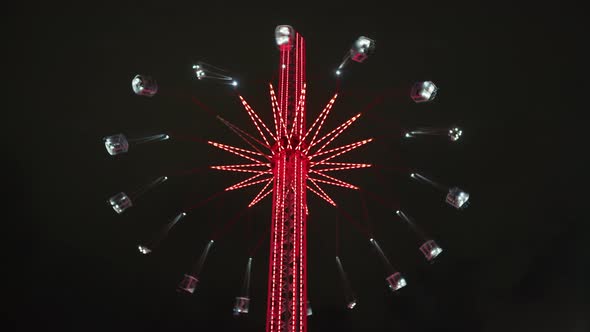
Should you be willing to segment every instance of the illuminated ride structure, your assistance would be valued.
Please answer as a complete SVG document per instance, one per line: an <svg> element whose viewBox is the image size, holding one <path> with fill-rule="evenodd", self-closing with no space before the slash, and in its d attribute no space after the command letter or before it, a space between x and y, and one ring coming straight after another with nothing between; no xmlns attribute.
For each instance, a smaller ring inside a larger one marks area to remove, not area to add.
<svg viewBox="0 0 590 332"><path fill-rule="evenodd" d="M306 104L305 41L290 25L279 25L275 30L275 38L280 55L277 93L271 83L269 88L274 126L270 129L240 94L239 99L261 137L257 138L217 115L217 118L249 145L251 150L211 141L206 143L247 160L244 164L210 166L211 169L253 174L246 179L225 189L231 191L255 185L262 187L247 207L252 207L269 195L273 198L270 231L270 253L269 257L266 332L307 332L307 316L313 314L307 296L307 189L335 207L335 202L319 185L324 184L352 189L360 188L330 175L337 171L371 167L371 164L339 162L334 159L372 141L372 138L337 147L330 147L331 143L360 117L360 112L323 136L319 134L338 96L334 94L310 127L306 127ZM130 143L136 144L168 140L170 136L162 134L128 140L123 133L102 138L108 153L112 156L127 153ZM354 43L335 73L339 77L350 60L361 64L375 49L375 41L361 35ZM130 208L140 195L166 181L168 177L162 176L127 196L125 192L117 193L108 200L111 207L119 214ZM411 177L447 193L445 201L460 211L468 205L469 194L457 187L447 188L417 173L410 173ZM428 262L432 262L443 250L404 213L397 209L396 214L410 226L423 242L419 248ZM198 80L211 79L237 88L238 82L223 69L201 62L192 67ZM387 272L386 282L394 293L407 285L405 278L391 263L374 238L369 239L384 264ZM185 274L177 289L181 293L193 294L199 282L199 276L208 253L215 241L211 240L190 273ZM247 266L243 288L234 305L234 316L248 314L250 304L249 288L252 259L251 254ZM447 135L453 143L461 137L463 131L457 127L448 128L422 128L405 132L404 137L411 138L422 135ZM138 75L132 79L132 90L139 96L153 97L159 90L156 81L149 76ZM410 95L417 104L434 100L438 88L430 81L414 83ZM186 216L187 212L180 212L174 219L164 226L155 239L137 246L140 253L146 255L156 248L176 223ZM344 270L340 257L335 257L346 294L346 307L351 310L357 305L357 300Z"/></svg>
<svg viewBox="0 0 590 332"><path fill-rule="evenodd" d="M241 95L241 101L260 135L261 141L246 134L238 128L224 121L242 137L255 151L233 147L214 142L210 144L254 162L249 164L218 166L211 167L219 170L255 173L252 177L226 189L232 190L263 183L262 189L248 206L252 206L272 193L273 198L270 249L267 313L267 331L306 331L307 306L306 265L307 189L333 205L337 205L318 184L322 183L353 189L357 187L326 174L327 172L369 167L369 164L339 163L331 160L372 141L368 139L331 149L325 148L360 117L359 113L323 137L317 136L337 97L336 93L308 130L306 124L305 40L289 26L278 26L275 32L276 40L280 53L278 95L270 84L270 96L273 112L274 130L270 130L244 99Z"/></svg>

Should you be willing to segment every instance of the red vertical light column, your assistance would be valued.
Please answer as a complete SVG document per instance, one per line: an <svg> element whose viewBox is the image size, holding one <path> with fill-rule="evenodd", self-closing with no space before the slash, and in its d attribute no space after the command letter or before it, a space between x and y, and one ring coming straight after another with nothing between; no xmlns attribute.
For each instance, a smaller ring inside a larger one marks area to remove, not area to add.
<svg viewBox="0 0 590 332"><path fill-rule="evenodd" d="M275 153L272 160L272 171L274 176L273 193L272 229L270 251L267 316L267 332L305 332L307 323L306 268L306 184L309 160L302 149L295 149L305 130L305 101L300 99L301 90L305 85L305 64L304 39L297 33L288 44L281 45L280 51L278 104L280 110L276 110L285 123L285 129L279 126L278 141L274 147Z"/></svg>

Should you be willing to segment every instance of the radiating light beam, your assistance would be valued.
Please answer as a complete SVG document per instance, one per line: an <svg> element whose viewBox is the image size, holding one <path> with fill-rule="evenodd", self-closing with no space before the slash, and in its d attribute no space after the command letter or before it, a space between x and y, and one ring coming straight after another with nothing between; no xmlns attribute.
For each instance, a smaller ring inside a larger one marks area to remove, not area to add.
<svg viewBox="0 0 590 332"><path fill-rule="evenodd" d="M262 121L245 100L240 94L239 97L243 105L255 126L259 132L266 144L270 146L270 145L266 137L260 128L260 127L257 121L257 119L260 123L266 130L271 137L272 138L276 141L276 137L274 137L274 136Z"/></svg>
<svg viewBox="0 0 590 332"><path fill-rule="evenodd" d="M449 189L436 182L425 177L418 173L411 173L410 176L411 177L415 179L420 180L425 183L429 184L438 189L444 191L448 190Z"/></svg>
<svg viewBox="0 0 590 332"><path fill-rule="evenodd" d="M253 151L240 148L228 145L215 142L211 141L208 141L208 143L213 145L217 147L230 149L235 150L241 152L247 153L260 156L269 157L269 156L263 153Z"/></svg>
<svg viewBox="0 0 590 332"><path fill-rule="evenodd" d="M306 97L305 93L306 91L306 83L303 83L302 94L303 97L302 102L300 114L299 126L298 135L300 139L302 138L305 118L306 109L305 105Z"/></svg>
<svg viewBox="0 0 590 332"><path fill-rule="evenodd" d="M246 187L252 186L256 184L258 184L271 179L272 178L266 178L268 179L264 179L256 181L243 184L238 186L234 185L226 189L227 191L239 189Z"/></svg>
<svg viewBox="0 0 590 332"><path fill-rule="evenodd" d="M271 83L269 83L269 91L271 102L273 118L275 126L276 136L276 137L280 137L280 129L277 114L277 112L275 108L274 97L274 91L273 87Z"/></svg>
<svg viewBox="0 0 590 332"><path fill-rule="evenodd" d="M254 206L255 205L261 201L271 193L274 191L271 189L268 190L268 191L261 196L256 200L251 202L249 206L250 207Z"/></svg>
<svg viewBox="0 0 590 332"><path fill-rule="evenodd" d="M346 187L351 186L349 187L354 187L354 189L359 189L359 188L351 184L336 178L323 173L319 171L314 170L310 171L315 174L317 174L335 182L339 183L343 186Z"/></svg>
<svg viewBox="0 0 590 332"><path fill-rule="evenodd" d="M337 165L341 167L328 168L316 169L317 171L321 171L325 172L330 171L339 171L353 169L364 168L368 168L374 166L371 164L363 164L343 163L325 163L321 165L335 166ZM315 163L311 163L311 167L315 166Z"/></svg>
<svg viewBox="0 0 590 332"><path fill-rule="evenodd" d="M235 164L227 165L209 166L212 167L226 167L237 168L256 167L269 167L272 165L269 163L264 163L262 164Z"/></svg>
<svg viewBox="0 0 590 332"><path fill-rule="evenodd" d="M358 190L360 188L358 187L353 185L340 183L338 182L334 182L310 177L309 180L311 180L336 186L342 187L350 189Z"/></svg>
<svg viewBox="0 0 590 332"><path fill-rule="evenodd" d="M336 204L328 198L323 196L322 195L322 194L315 190L311 187L308 185L307 184L307 189L308 189L313 193L324 200L330 204L334 206L336 206Z"/></svg>
<svg viewBox="0 0 590 332"><path fill-rule="evenodd" d="M313 185L319 190L317 191L315 191L312 187L308 185L307 188L309 189L317 195L325 200L329 203L334 206L338 206L336 204L330 197L313 179L309 178L308 178Z"/></svg>
<svg viewBox="0 0 590 332"><path fill-rule="evenodd" d="M300 97L296 108L295 117L296 121L294 122L292 126L291 131L289 134L289 141L291 141L292 136L298 126L297 120L299 116L300 111L303 112L302 108L304 107L305 92L305 88L302 88L300 95Z"/></svg>
<svg viewBox="0 0 590 332"><path fill-rule="evenodd" d="M271 91L271 103L273 107L273 113L278 114L279 124L279 131L277 137L277 142L282 136L286 136L287 132L287 130L285 122L283 119L282 112L275 95L274 92L272 85L270 85Z"/></svg>
<svg viewBox="0 0 590 332"><path fill-rule="evenodd" d="M253 185L264 182L270 180L274 179L272 177L253 181L261 176L267 174L265 173L260 173L233 185L225 189L225 191L229 191L238 189Z"/></svg>
<svg viewBox="0 0 590 332"><path fill-rule="evenodd" d="M373 245L377 251L388 273L394 273L395 271L394 267L393 266L377 242L377 241L372 238L370 241Z"/></svg>
<svg viewBox="0 0 590 332"><path fill-rule="evenodd" d="M264 174L256 174L258 175L253 175L253 176L235 184L225 189L226 191L228 190L232 190L228 188L230 188L244 184L248 182L256 179L263 175Z"/></svg>
<svg viewBox="0 0 590 332"><path fill-rule="evenodd" d="M240 128L234 125L220 116L217 116L217 118L241 138L247 143L251 146L257 151L264 154L262 151L261 151L252 143L246 138L241 135L244 135L253 140L257 143L266 148L272 151L269 145L262 142L251 135Z"/></svg>
<svg viewBox="0 0 590 332"><path fill-rule="evenodd" d="M203 251L198 261L194 266L191 275L197 276L200 275L202 269L207 257L210 250L214 242L213 240L210 240Z"/></svg>
<svg viewBox="0 0 590 332"><path fill-rule="evenodd" d="M322 155L334 152L339 152L318 162L314 165L319 165L324 163L325 162L341 155L349 152L355 149L372 141L374 139L370 138L372 139L368 139L361 141L353 143L330 150L322 152L321 154L311 156L310 159Z"/></svg>
<svg viewBox="0 0 590 332"><path fill-rule="evenodd" d="M306 134L302 140L301 141L299 145L303 142L312 131L315 126L320 120L319 125L314 134L310 142L310 145L313 144L320 130L332 107L332 106L338 95L337 92L324 108L320 114L318 116L312 125L308 130Z"/></svg>
<svg viewBox="0 0 590 332"><path fill-rule="evenodd" d="M268 174L272 174L272 172L268 170L266 171L258 170L254 170L239 168L235 168L219 166L212 166L209 168L213 169L225 171L239 172L248 173L257 173Z"/></svg>
<svg viewBox="0 0 590 332"><path fill-rule="evenodd" d="M314 145L318 144L327 138L330 137L330 138L320 149L315 152L315 154L318 154L335 139L342 133L360 117L362 113L358 113L358 114L354 116L336 128L332 131L321 138L316 142L310 145L306 151L310 151L310 150Z"/></svg>
<svg viewBox="0 0 590 332"><path fill-rule="evenodd" d="M255 162L259 164L267 164L259 160L236 151L241 151L249 153L256 155L261 155L267 158L269 157L256 152L255 152L235 147L222 144L210 141L208 141L208 143L216 147L247 159Z"/></svg>
<svg viewBox="0 0 590 332"><path fill-rule="evenodd" d="M268 186L272 184L273 178L272 178L268 180L268 184L267 182L266 184L254 198L250 204L247 206L250 207L257 203L259 198L260 198L268 187ZM271 190L272 192L272 187Z"/></svg>

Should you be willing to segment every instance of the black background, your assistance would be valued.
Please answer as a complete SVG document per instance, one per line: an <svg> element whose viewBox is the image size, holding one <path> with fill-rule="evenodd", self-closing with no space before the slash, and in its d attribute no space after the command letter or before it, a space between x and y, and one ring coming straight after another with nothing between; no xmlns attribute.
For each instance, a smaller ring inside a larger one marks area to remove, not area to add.
<svg viewBox="0 0 590 332"><path fill-rule="evenodd" d="M584 83L582 69L585 24L580 9L566 6L453 6L446 4L412 3L325 9L302 5L274 9L195 2L185 5L159 7L138 3L135 7L53 6L23 8L17 15L24 37L12 39L26 74L14 81L29 91L15 112L25 125L11 136L22 143L11 145L7 151L16 157L16 197L22 198L20 220L31 221L23 231L26 241L18 241L4 253L19 266L9 273L24 284L17 297L24 319L14 316L17 324L56 326L73 331L263 330L265 324L268 240L254 254L250 315L235 319L231 312L234 297L238 295L248 255L270 223L270 198L263 201L238 222L224 230L225 223L245 207L258 190L252 188L230 193L190 213L151 256L138 255L136 245L154 235L172 216L245 177L241 175L207 170L184 176L173 176L178 172L241 160L197 141L202 138L245 147L236 136L192 101L196 99L245 130L255 131L230 87L195 80L190 66L199 59L230 70L240 81L239 91L269 125L271 121L267 82L276 82L278 55L272 35L277 24L290 24L305 37L307 45L308 125L337 89L333 71L352 42L361 34L377 40L376 52L365 63L348 66L341 80L342 92L324 128L331 129L381 98L334 146L376 136L376 141L341 160L376 164L382 168L347 171L337 175L391 202L390 207L367 198L369 220L363 216L360 192L331 187L325 189L362 227L342 219L337 233L338 212L316 197L309 194L308 293L314 313L309 319L309 331L333 330L368 331L587 331L589 263L587 218L583 218L584 126ZM460 186L472 194L471 206L459 212L445 205L442 193L409 180L408 170L417 170L445 184ZM112 157L105 152L101 137L122 132L131 137L167 132L174 137L169 141L131 147L128 154ZM399 206L445 249L434 265L427 264L417 249L420 240L391 212ZM407 276L408 286L395 295L386 288L385 273L365 234L358 229L368 227L394 265ZM170 175L170 180L139 199L135 207L117 216L105 200L119 191L130 192L160 175ZM213 236L217 240L204 267L200 285L192 297L181 296L173 289ZM442 137L402 141L401 130L418 126L459 126L465 130L462 140L452 144ZM334 259L338 250L360 304L352 311L346 310ZM414 104L408 95L412 82L431 79L441 88L435 102ZM153 99L134 96L129 82L136 73L153 74L161 89ZM181 135L197 138L194 143L173 138Z"/></svg>

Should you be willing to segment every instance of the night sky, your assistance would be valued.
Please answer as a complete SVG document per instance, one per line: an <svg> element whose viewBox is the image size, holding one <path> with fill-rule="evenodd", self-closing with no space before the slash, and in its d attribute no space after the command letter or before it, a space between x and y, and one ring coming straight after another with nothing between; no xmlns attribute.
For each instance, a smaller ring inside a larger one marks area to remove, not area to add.
<svg viewBox="0 0 590 332"><path fill-rule="evenodd" d="M26 284L17 294L21 328L39 324L69 331L263 331L265 324L271 199L266 199L231 226L226 223L246 206L261 187L230 192L189 213L150 256L139 255L136 244L151 239L166 222L182 211L246 177L240 174L209 170L206 166L239 163L240 159L201 142L211 140L247 148L240 139L197 104L203 105L251 133L256 132L231 87L195 79L191 66L201 60L229 70L241 83L238 90L269 125L272 120L267 83L277 83L278 52L274 43L274 27L289 23L307 39L308 126L338 88L334 71L353 41L362 34L376 40L376 51L365 63L348 65L341 80L341 93L324 127L324 133L361 111L368 110L333 147L372 137L377 139L338 161L373 163L379 168L339 172L339 177L380 197L386 204L351 189L323 186L353 221L312 194L308 194L308 295L313 309L308 331L589 331L590 230L583 209L587 196L581 183L587 151L583 121L585 92L580 65L587 26L580 11L572 7L458 7L418 2L377 7L324 10L303 6L295 10L242 8L221 4L193 2L191 6L86 8L46 6L22 9L17 16L24 28L16 44L26 62L26 74L15 83L33 85L18 112L25 124L8 151L18 161L11 164L18 194L25 241L17 241L4 252L18 267L12 275ZM409 171L417 171L449 186L456 185L472 194L470 207L459 212L444 203L444 193L410 180ZM105 150L101 137L121 133L133 138L168 132L170 141L131 146L128 154L112 157ZM418 250L420 239L392 212L399 207L446 250L430 265ZM134 207L117 216L106 200L119 191L131 192L163 174L171 179L138 199ZM216 239L202 272L200 284L192 297L176 293L175 288L211 238ZM363 230L369 230L396 268L405 275L409 285L394 295L386 286L386 272ZM239 295L247 259L261 237L265 239L253 255L250 315L233 318L233 298ZM463 128L463 137L456 144L441 136L402 141L402 130L423 126L444 127L455 125ZM408 96L413 81L432 80L441 89L433 103L415 104ZM130 87L131 78L138 73L155 76L161 89L154 98L135 96ZM334 258L339 254L359 302L354 311L347 311Z"/></svg>

